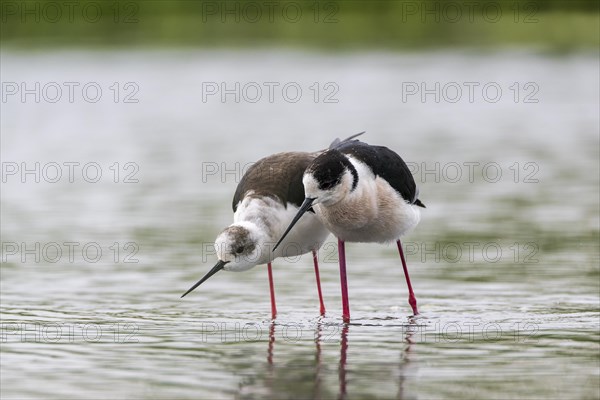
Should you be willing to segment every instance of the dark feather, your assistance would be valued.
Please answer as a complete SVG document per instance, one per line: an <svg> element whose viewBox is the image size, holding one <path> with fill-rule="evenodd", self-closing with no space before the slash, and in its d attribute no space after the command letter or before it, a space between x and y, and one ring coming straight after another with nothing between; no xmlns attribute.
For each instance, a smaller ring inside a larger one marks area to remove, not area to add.
<svg viewBox="0 0 600 400"><path fill-rule="evenodd" d="M418 199L418 190L413 177L407 165L398 154L384 146L374 146L358 141L354 141L346 143L342 143L335 149L341 152L352 156L370 167L373 173L385 180L408 202L418 206L425 207L423 203Z"/></svg>
<svg viewBox="0 0 600 400"><path fill-rule="evenodd" d="M337 138L330 144L329 149L333 149L339 147L341 144L351 142L358 142L359 140L355 138L364 134L367 131L364 131L353 135L343 140L339 140L341 139Z"/></svg>
<svg viewBox="0 0 600 400"><path fill-rule="evenodd" d="M250 167L239 183L233 198L233 211L235 212L239 203L251 190L255 196L267 196L275 199L285 206L289 203L291 203L299 207L304 200L304 188L302 183L302 179L305 169L315 158L317 154L302 152L286 152L272 155L264 158L258 161Z"/></svg>
<svg viewBox="0 0 600 400"><path fill-rule="evenodd" d="M315 158L325 150L316 153L298 152L285 152L272 155L261 159L251 166L241 180L236 189L232 204L233 212L237 210L238 205L249 191L253 191L255 196L267 196L277 200L286 207L290 203L300 207L304 200L304 189L302 180L305 169ZM361 132L342 140L336 139L331 143L330 148L338 147L346 143L358 142L355 138L366 132ZM311 207L310 212L314 212Z"/></svg>

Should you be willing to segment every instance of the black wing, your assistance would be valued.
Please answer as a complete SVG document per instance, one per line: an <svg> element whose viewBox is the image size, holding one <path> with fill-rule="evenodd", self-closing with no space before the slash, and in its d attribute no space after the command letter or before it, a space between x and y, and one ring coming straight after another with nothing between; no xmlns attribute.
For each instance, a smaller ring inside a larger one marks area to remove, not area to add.
<svg viewBox="0 0 600 400"><path fill-rule="evenodd" d="M303 152L286 152L272 155L264 158L258 161L250 167L239 183L234 196L232 205L234 213L239 203L250 190L257 196L264 196L271 197L279 201L282 205L286 206L291 203L300 207L304 200L305 195L302 180L304 172L307 167L314 159L315 155Z"/></svg>
<svg viewBox="0 0 600 400"><path fill-rule="evenodd" d="M386 147L382 146L374 146L358 141L352 141L352 142L340 144L336 149L357 159L369 166L374 174L384 179L409 203L424 207L423 203L418 199L418 189L411 173L407 165L398 154Z"/></svg>

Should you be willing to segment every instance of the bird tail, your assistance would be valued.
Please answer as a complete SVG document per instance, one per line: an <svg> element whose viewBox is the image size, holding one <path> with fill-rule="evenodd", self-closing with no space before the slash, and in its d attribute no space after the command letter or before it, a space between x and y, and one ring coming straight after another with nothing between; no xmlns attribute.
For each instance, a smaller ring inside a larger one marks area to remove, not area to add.
<svg viewBox="0 0 600 400"><path fill-rule="evenodd" d="M357 137L362 135L363 134L367 132L365 131L358 133L351 136L343 140L341 140L338 138L337 138L330 144L329 149L334 149L341 145L342 144L351 141Z"/></svg>

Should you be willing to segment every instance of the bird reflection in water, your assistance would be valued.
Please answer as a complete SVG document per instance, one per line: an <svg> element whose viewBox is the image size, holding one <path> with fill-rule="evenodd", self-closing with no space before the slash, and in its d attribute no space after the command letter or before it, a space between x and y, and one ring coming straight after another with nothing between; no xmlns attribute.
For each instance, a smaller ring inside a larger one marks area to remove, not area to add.
<svg viewBox="0 0 600 400"><path fill-rule="evenodd" d="M285 331L291 327L271 322L269 326L269 337L266 358L267 364L263 382L263 389L258 391L268 394L264 398L278 398L283 393L292 394L296 397L319 399L332 398L343 400L348 398L353 386L348 383L348 350L350 346L349 334L351 329L360 329L361 325L353 325L349 324L337 325L326 324L320 321L314 327L314 357L310 357L306 352L302 355L286 360L284 364L279 364L284 360L278 359L275 341L284 340L286 344L294 343L293 338L288 338ZM407 325L402 325L402 334L404 338L399 356L398 371L398 389L395 396L390 392L390 396L399 399L412 398L406 391L405 384L414 373L414 356L411 352L415 343L414 335L418 332L420 327L412 321ZM323 352L328 350L335 343L339 344L339 358L337 371L338 379L337 396L334 388L326 384L328 375L333 371L325 364ZM305 349L304 344L298 341L298 345ZM253 385L259 383L255 381Z"/></svg>
<svg viewBox="0 0 600 400"><path fill-rule="evenodd" d="M341 400L345 399L347 394L346 389L347 380L346 379L346 363L347 359L348 339L349 324L344 324L342 329L340 343L341 341L340 351L339 372L339 393L338 398Z"/></svg>
<svg viewBox="0 0 600 400"><path fill-rule="evenodd" d="M396 398L399 400L407 398L414 398L414 396L407 396L405 390L405 383L408 377L415 367L412 362L411 357L411 350L414 345L414 334L421 328L411 320L411 324L403 326L403 333L405 333L405 339L406 345L404 349L400 354L400 358L398 380L398 390Z"/></svg>

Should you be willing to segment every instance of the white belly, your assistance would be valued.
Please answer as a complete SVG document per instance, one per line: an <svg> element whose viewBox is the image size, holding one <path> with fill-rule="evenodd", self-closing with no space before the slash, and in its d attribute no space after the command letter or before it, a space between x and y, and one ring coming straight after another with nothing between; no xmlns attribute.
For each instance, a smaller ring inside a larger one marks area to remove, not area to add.
<svg viewBox="0 0 600 400"><path fill-rule="evenodd" d="M315 207L317 214L327 228L339 239L350 242L386 242L395 241L416 226L420 219L420 212L419 207L406 203L386 182L378 178L373 186L359 193L354 194L331 206L325 206L319 203Z"/></svg>
<svg viewBox="0 0 600 400"><path fill-rule="evenodd" d="M256 261L256 265L268 263L279 257L293 257L319 249L329 234L322 222L313 213L307 212L298 222L275 251L273 252L274 247L289 225L298 211L299 207L288 203L287 207L273 199L267 197L255 198L250 197L243 199L234 215L234 222L247 221L256 225L261 232L261 250L259 259Z"/></svg>

